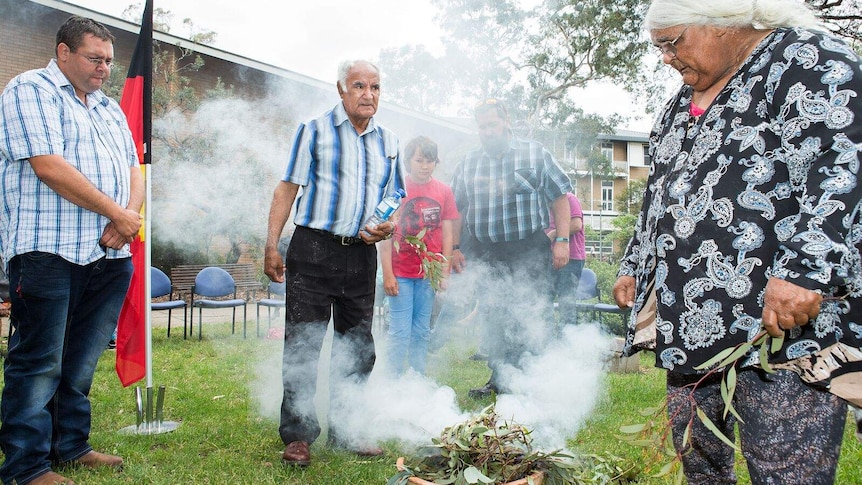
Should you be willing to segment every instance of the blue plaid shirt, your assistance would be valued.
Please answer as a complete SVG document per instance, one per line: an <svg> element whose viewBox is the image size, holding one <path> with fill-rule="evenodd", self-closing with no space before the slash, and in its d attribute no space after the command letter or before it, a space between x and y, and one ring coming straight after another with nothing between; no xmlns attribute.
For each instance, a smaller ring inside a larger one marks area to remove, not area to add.
<svg viewBox="0 0 862 485"><path fill-rule="evenodd" d="M537 142L513 137L508 151L500 158L493 158L481 148L473 150L467 154L465 159L456 169L452 185L458 209L470 233L480 242L510 242L524 239L549 225L549 209L552 202L572 190L571 182L547 150Z"/></svg>
<svg viewBox="0 0 862 485"><path fill-rule="evenodd" d="M297 225L323 230L342 236L358 236L359 231L383 197L404 186L403 170L399 161L398 140L395 134L379 125L372 118L364 132L358 135L340 102L336 107L317 118L299 126L292 145L287 168L283 181L293 183L303 187L298 199L294 221Z"/></svg>
<svg viewBox="0 0 862 485"><path fill-rule="evenodd" d="M130 166L137 163L137 154L125 117L117 103L99 91L89 94L86 107L76 96L73 87L52 58L46 68L28 71L12 79L0 96L0 245L5 263L16 255L36 251L55 254L75 264L88 264L106 255L98 242L108 222L108 218L80 207L61 197L38 178L29 163L29 158L42 155L61 155L96 187L125 208L130 198ZM128 246L120 251L108 249L108 258L129 257Z"/></svg>

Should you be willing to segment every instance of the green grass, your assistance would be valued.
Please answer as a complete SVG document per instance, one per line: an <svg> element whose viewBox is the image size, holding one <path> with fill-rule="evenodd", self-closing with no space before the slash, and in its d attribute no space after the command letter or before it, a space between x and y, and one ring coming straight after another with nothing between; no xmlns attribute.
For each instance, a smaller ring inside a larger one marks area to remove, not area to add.
<svg viewBox="0 0 862 485"><path fill-rule="evenodd" d="M125 435L117 430L135 423L133 386L123 390L114 371L114 354L108 351L100 361L91 395L93 407L92 445L99 450L124 456L126 466L122 472L61 468L59 472L83 484L214 484L218 483L303 485L355 484L383 484L394 472L394 461L400 454L396 443L386 443L384 457L367 459L349 453L329 450L318 442L312 446L313 464L306 469L285 468L279 463L283 445L278 436L276 419L262 417L248 384L256 378L262 356L280 355L281 341L231 336L229 326L207 324L204 341L179 337L165 338L164 329L154 328L153 385L166 384L165 419L182 423L175 432L157 435ZM640 421L638 410L658 403L663 396L663 372L652 368L649 356L644 356L642 373L608 375L605 393L601 397L594 413L580 433L568 441L574 449L587 453L610 453L623 457L644 468L657 469L656 464L644 462L642 450L617 439L619 426ZM456 391L459 405L466 410L479 410L490 402L468 399L467 390L485 382L489 373L485 363L469 360L472 349L452 344L443 348L430 363L429 373L439 382L450 386ZM848 425L839 466L838 484L862 484L862 448ZM668 482L642 474L636 484L662 484ZM740 484L749 483L741 458L739 464Z"/></svg>

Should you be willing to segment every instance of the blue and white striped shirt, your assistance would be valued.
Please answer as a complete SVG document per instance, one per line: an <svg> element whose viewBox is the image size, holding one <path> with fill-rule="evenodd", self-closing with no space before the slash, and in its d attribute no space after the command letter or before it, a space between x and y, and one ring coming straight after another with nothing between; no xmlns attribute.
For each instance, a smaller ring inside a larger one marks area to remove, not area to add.
<svg viewBox="0 0 862 485"><path fill-rule="evenodd" d="M0 245L5 263L16 255L36 251L55 254L75 264L88 264L106 255L98 242L108 222L108 218L80 207L61 197L38 178L29 163L29 158L42 155L61 155L97 188L125 208L130 198L130 166L137 163L137 154L125 117L117 103L99 91L88 94L86 107L76 96L74 88L52 59L46 68L28 71L12 79L0 96L0 189ZM108 258L129 257L127 245L122 251L108 250Z"/></svg>
<svg viewBox="0 0 862 485"><path fill-rule="evenodd" d="M549 226L549 203L571 191L571 182L547 150L537 142L512 137L508 151L500 158L491 157L481 148L473 150L466 155L465 159L456 169L452 184L457 206L470 233L481 242L511 242L525 239L537 231Z"/></svg>
<svg viewBox="0 0 862 485"><path fill-rule="evenodd" d="M398 139L394 133L370 120L364 133L358 134L348 118L343 106L340 102L336 107L315 119L300 125L294 138L285 175L282 180L302 187L297 203L294 221L296 225L328 231L339 236L357 236L365 221L372 215L377 204L387 195L404 186L403 170L399 158Z"/></svg>

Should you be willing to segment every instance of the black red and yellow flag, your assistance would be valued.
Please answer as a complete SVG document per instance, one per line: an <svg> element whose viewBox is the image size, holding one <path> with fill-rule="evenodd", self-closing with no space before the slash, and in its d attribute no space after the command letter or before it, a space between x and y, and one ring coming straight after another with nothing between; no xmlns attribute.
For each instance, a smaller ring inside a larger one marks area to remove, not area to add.
<svg viewBox="0 0 862 485"><path fill-rule="evenodd" d="M149 295L146 294L146 275L149 270L146 258L146 235L143 227L131 245L132 259L134 267L133 277L119 318L117 336L116 370L123 387L128 386L140 380L146 375L147 345L146 317ZM120 103L136 145L141 168L145 172L151 158L152 69L153 47L153 0L146 0L141 29L131 61ZM142 212L148 211L148 207L143 207Z"/></svg>

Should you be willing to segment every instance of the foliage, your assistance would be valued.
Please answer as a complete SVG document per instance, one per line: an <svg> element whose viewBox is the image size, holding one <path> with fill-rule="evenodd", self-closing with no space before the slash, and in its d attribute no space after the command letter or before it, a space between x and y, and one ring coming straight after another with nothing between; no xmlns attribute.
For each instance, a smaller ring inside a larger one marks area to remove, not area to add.
<svg viewBox="0 0 862 485"><path fill-rule="evenodd" d="M578 457L562 451L544 452L533 448L529 430L518 424L502 420L490 405L480 413L464 422L445 428L439 438L432 439L433 447L440 453L418 459L410 459L404 469L389 479L387 485L405 485L409 477L416 476L437 483L460 485L481 483L488 484L502 484L525 478L540 470L544 473L543 484L554 485L612 483L626 476L632 467L628 466L624 469L621 464L622 460L614 456L607 457L589 456Z"/></svg>
<svg viewBox="0 0 862 485"><path fill-rule="evenodd" d="M401 235L411 248L420 258L422 274L425 279L428 279L431 286L434 291L440 291L442 287L443 281L446 276L447 264L447 260L443 254L429 251L424 240L428 228L423 228L417 235ZM397 239L393 243L393 250L398 251L402 250Z"/></svg>
<svg viewBox="0 0 862 485"><path fill-rule="evenodd" d="M754 351L758 353L760 369L768 373L775 373L768 361L769 354L779 351L783 344L784 336L775 338L768 335L763 329L750 340L721 351L694 369L707 371L694 383L687 385L688 422L681 440L684 449L691 440L691 431L696 417L706 428L727 445L740 453L740 448L720 430L712 420L698 407L694 394L695 390L705 381L716 373L721 372L720 392L724 405L723 417L733 414L739 422L743 421L732 405L737 381L737 368ZM641 409L641 415L649 419L644 423L622 426L620 430L631 444L652 450L654 459L661 461L662 457L670 457L655 476L659 477L668 476L672 477L675 483L683 483L684 476L681 464L682 454L674 448L671 438L670 418L666 416L668 399L665 395L660 406ZM685 407L678 412L687 412Z"/></svg>
<svg viewBox="0 0 862 485"><path fill-rule="evenodd" d="M444 33L444 53L436 58L421 47L384 50L380 58L400 70L407 67L406 74L387 78L388 97L398 103L418 110L464 102L461 114L467 114L467 107L472 100L490 96L505 99L510 106L513 119L524 119L528 135L541 128L560 129L582 116L570 94L573 88L584 87L592 81L610 79L622 83L634 83L640 58L647 46L640 37L640 20L644 7L643 0L542 1L531 8L523 8L520 2L481 0L435 0L440 13L437 18ZM416 97L417 85L424 94Z"/></svg>
<svg viewBox="0 0 862 485"><path fill-rule="evenodd" d="M647 180L643 179L631 180L623 191L615 200L615 206L619 212L636 216L640 214L646 191Z"/></svg>
<svg viewBox="0 0 862 485"><path fill-rule="evenodd" d="M152 265L160 269L168 275L171 268L181 264L206 264L210 263L206 255L195 248L188 244L182 244L170 241L159 244L152 245Z"/></svg>
<svg viewBox="0 0 862 485"><path fill-rule="evenodd" d="M858 0L806 0L806 3L817 13L818 17L838 35L843 37L856 48L857 52L862 52L862 1Z"/></svg>
<svg viewBox="0 0 862 485"><path fill-rule="evenodd" d="M616 258L620 260L623 256L629 242L633 236L638 215L640 214L646 190L646 180L640 179L632 179L625 189L615 200L615 207L619 209L620 214L611 221L614 228L614 244L617 249Z"/></svg>

